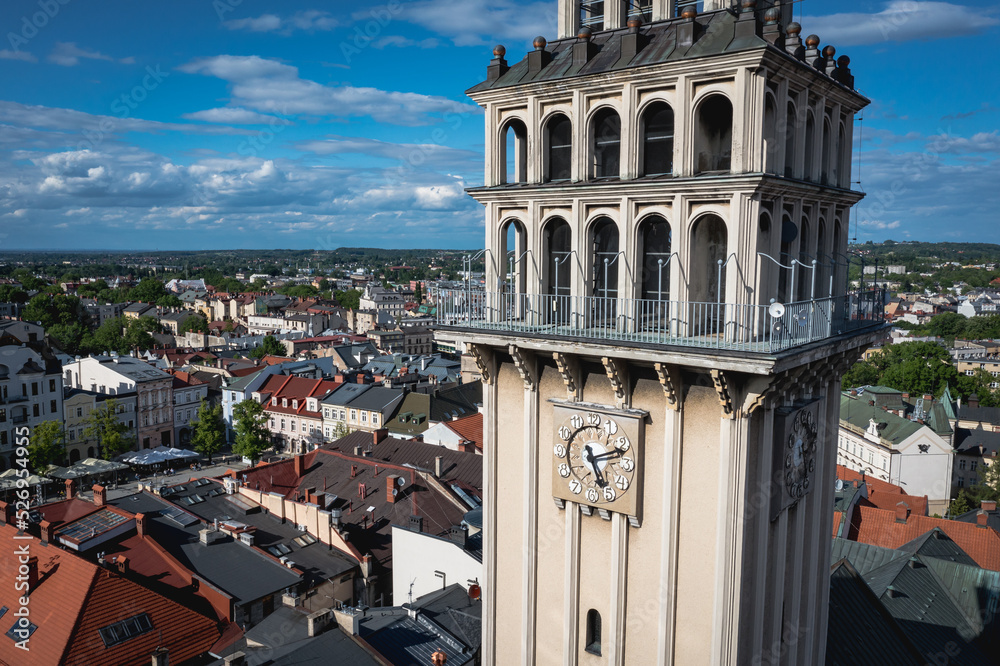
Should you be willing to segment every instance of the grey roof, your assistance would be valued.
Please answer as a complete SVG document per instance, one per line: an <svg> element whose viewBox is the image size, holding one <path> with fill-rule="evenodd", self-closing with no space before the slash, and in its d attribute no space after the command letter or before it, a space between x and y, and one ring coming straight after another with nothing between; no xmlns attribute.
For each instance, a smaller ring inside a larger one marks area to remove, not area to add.
<svg viewBox="0 0 1000 666"><path fill-rule="evenodd" d="M826 664L830 666L856 666L860 664L878 664L882 666L922 666L925 662L920 653L849 562L845 560L835 565L831 575Z"/></svg>
<svg viewBox="0 0 1000 666"><path fill-rule="evenodd" d="M346 404L351 408L373 411L384 411L402 399L404 392L400 389L394 389L378 386L372 386L370 389L361 393L355 398Z"/></svg>
<svg viewBox="0 0 1000 666"><path fill-rule="evenodd" d="M151 304L139 302L129 304L125 309L124 307L124 312L131 313L142 313L147 311L155 306Z"/></svg>
<svg viewBox="0 0 1000 666"><path fill-rule="evenodd" d="M454 583L442 590L425 595L414 601L411 605L463 643L468 648L473 651L479 650L481 643L482 617L482 605L480 601L472 599L462 585Z"/></svg>
<svg viewBox="0 0 1000 666"><path fill-rule="evenodd" d="M964 421L973 421L992 424L1000 427L1000 407L971 407L964 404L958 411L958 418Z"/></svg>
<svg viewBox="0 0 1000 666"><path fill-rule="evenodd" d="M978 566L976 562L942 530L938 526L919 537L899 547L898 550L904 552L972 566Z"/></svg>
<svg viewBox="0 0 1000 666"><path fill-rule="evenodd" d="M903 555L895 550L840 538L834 538L831 553L831 562L836 563L843 559L847 559L859 574L864 575Z"/></svg>
<svg viewBox="0 0 1000 666"><path fill-rule="evenodd" d="M184 526L162 514L178 506L147 491L109 500L109 504L133 513L144 513L151 519L150 535L183 565L230 595L236 603L244 603L278 593L286 588L297 586L301 580L298 574L254 549L228 539L209 545L202 545L199 540L199 531L207 526L198 519Z"/></svg>
<svg viewBox="0 0 1000 666"><path fill-rule="evenodd" d="M955 448L958 453L969 453L977 456L982 455L989 456L1000 451L1000 432L986 431L981 425L974 429L957 428L955 432Z"/></svg>
<svg viewBox="0 0 1000 666"><path fill-rule="evenodd" d="M349 636L338 628L332 628L319 636L306 642L299 648L271 662L272 666L300 666L304 665L329 666L381 666L382 662L375 658Z"/></svg>
<svg viewBox="0 0 1000 666"><path fill-rule="evenodd" d="M458 483L463 486L473 488L481 491L483 486L483 457L477 454L451 450L441 446L415 441L389 437L376 444L372 451L372 457L399 465L412 466L425 471L433 472L435 468L435 458L440 456L442 460L442 473L441 480L446 484Z"/></svg>
<svg viewBox="0 0 1000 666"><path fill-rule="evenodd" d="M322 405L344 406L362 395L374 386L368 384L344 383L321 401Z"/></svg>
<svg viewBox="0 0 1000 666"><path fill-rule="evenodd" d="M415 619L404 617L373 632L369 631L370 622L362 617L359 623L359 632L362 638L389 661L393 664L405 665L434 666L430 656L437 651L443 651L447 656L448 666L462 666L473 661L473 655L456 639L442 632L435 623L423 616L419 616Z"/></svg>
<svg viewBox="0 0 1000 666"><path fill-rule="evenodd" d="M139 382L171 379L172 375L154 367L142 360L129 357L94 356L100 363L110 369L122 375Z"/></svg>

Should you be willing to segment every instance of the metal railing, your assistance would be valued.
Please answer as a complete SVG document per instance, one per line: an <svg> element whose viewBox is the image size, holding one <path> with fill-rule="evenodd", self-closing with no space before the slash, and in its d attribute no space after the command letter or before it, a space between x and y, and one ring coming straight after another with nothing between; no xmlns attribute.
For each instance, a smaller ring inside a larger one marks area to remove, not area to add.
<svg viewBox="0 0 1000 666"><path fill-rule="evenodd" d="M817 341L854 330L884 324L884 291L878 290L787 304L777 317L767 305L615 298L611 297L512 293L503 291L437 290L437 322L439 326L509 332L544 336L760 352L774 352Z"/></svg>

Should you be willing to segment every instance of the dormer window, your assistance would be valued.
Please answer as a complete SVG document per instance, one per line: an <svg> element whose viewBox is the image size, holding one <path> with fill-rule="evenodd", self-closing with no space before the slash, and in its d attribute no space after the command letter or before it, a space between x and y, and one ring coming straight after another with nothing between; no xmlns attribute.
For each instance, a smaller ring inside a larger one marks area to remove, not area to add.
<svg viewBox="0 0 1000 666"><path fill-rule="evenodd" d="M288 403L287 398L282 398L282 407L287 407L288 405Z"/></svg>
<svg viewBox="0 0 1000 666"><path fill-rule="evenodd" d="M278 402L278 399L275 397L273 397L271 401L272 406L277 406Z"/></svg>
<svg viewBox="0 0 1000 666"><path fill-rule="evenodd" d="M298 403L297 399L293 399L292 402L292 408L294 409L298 409Z"/></svg>

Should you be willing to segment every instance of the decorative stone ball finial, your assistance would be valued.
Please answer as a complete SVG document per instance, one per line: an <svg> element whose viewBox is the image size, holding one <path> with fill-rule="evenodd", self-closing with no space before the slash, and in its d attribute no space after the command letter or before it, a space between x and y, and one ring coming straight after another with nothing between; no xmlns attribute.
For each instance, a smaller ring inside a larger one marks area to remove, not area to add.
<svg viewBox="0 0 1000 666"><path fill-rule="evenodd" d="M584 26L579 29L577 37L580 41L587 42L591 41L592 35L592 28ZM537 49L537 38L535 44Z"/></svg>
<svg viewBox="0 0 1000 666"><path fill-rule="evenodd" d="M539 51L544 50L547 44L546 39L542 36L538 36L534 39L533 44L534 48Z"/></svg>
<svg viewBox="0 0 1000 666"><path fill-rule="evenodd" d="M629 17L627 23L627 27L634 29L639 28L643 25L643 21L641 17L637 15L633 15Z"/></svg>
<svg viewBox="0 0 1000 666"><path fill-rule="evenodd" d="M685 19L692 19L696 18L697 14L697 7L694 5L687 5L682 9L681 17Z"/></svg>
<svg viewBox="0 0 1000 666"><path fill-rule="evenodd" d="M831 60L833 59L836 53L835 47L831 45L827 45L823 50L823 54L826 59Z"/></svg>
<svg viewBox="0 0 1000 666"><path fill-rule="evenodd" d="M766 24L772 25L778 23L780 20L781 15L781 11L780 7L771 7L765 12L764 16L764 20Z"/></svg>
<svg viewBox="0 0 1000 666"><path fill-rule="evenodd" d="M794 37L799 35L801 32L801 25L797 22L792 22L787 25L786 31L787 35ZM778 12L780 16L780 8Z"/></svg>
<svg viewBox="0 0 1000 666"><path fill-rule="evenodd" d="M849 67L851 61L850 57L846 55L842 55L837 59L837 63L838 67L845 69Z"/></svg>
<svg viewBox="0 0 1000 666"><path fill-rule="evenodd" d="M756 0L742 0L741 6L745 10L747 10L755 8L757 3Z"/></svg>
<svg viewBox="0 0 1000 666"><path fill-rule="evenodd" d="M496 58L503 58L506 53L506 48L502 45L498 45L493 48L493 53Z"/></svg>
<svg viewBox="0 0 1000 666"><path fill-rule="evenodd" d="M819 46L820 40L819 35L812 34L805 38L805 43L807 47L811 49L815 49Z"/></svg>

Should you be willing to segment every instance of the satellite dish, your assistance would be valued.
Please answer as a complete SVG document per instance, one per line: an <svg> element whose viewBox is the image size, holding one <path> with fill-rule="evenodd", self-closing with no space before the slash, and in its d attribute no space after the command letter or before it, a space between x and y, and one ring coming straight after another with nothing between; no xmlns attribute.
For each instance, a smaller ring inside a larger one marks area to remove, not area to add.
<svg viewBox="0 0 1000 666"><path fill-rule="evenodd" d="M785 306L778 302L774 302L769 306L768 311L769 314L772 318L777 319L781 318L785 313Z"/></svg>
<svg viewBox="0 0 1000 666"><path fill-rule="evenodd" d="M399 488L402 488L405 484L406 483L404 478L400 477L397 482Z"/></svg>

